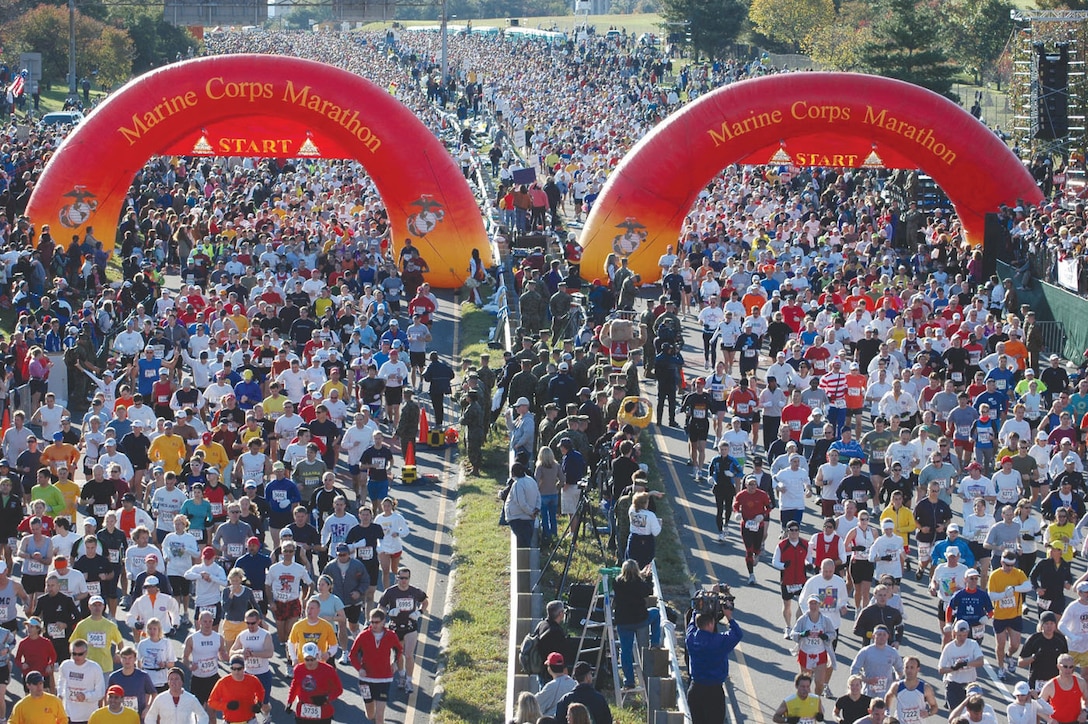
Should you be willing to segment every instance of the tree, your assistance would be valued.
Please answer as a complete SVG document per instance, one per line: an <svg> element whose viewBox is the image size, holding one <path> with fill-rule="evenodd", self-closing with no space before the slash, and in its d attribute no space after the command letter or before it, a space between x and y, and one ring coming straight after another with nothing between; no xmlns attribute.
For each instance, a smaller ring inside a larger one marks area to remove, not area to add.
<svg viewBox="0 0 1088 724"><path fill-rule="evenodd" d="M113 9L111 23L126 30L133 43L133 55L131 61L131 72L136 75L175 61L180 57L186 57L190 48L196 49L199 44L186 29L174 26L164 20L161 8L139 7L126 6Z"/></svg>
<svg viewBox="0 0 1088 724"><path fill-rule="evenodd" d="M956 100L955 94L951 92L955 70L941 44L941 25L930 9L915 0L877 0L874 10L873 38L862 50L862 66L876 74L913 83Z"/></svg>
<svg viewBox="0 0 1088 724"><path fill-rule="evenodd" d="M834 0L752 0L749 10L749 18L756 30L770 38L791 45L795 52L803 49L806 38L819 28L829 26L835 15Z"/></svg>
<svg viewBox="0 0 1088 724"><path fill-rule="evenodd" d="M695 56L704 55L713 58L721 57L730 49L739 35L744 29L747 19L747 6L743 0L661 0L661 13L667 22L675 26L682 26L685 30L680 31L689 33Z"/></svg>
<svg viewBox="0 0 1088 724"><path fill-rule="evenodd" d="M871 22L853 17L845 5L829 24L814 31L804 41L803 48L819 66L840 71L858 71L862 65L862 56L865 46L872 41L872 27Z"/></svg>
<svg viewBox="0 0 1088 724"><path fill-rule="evenodd" d="M976 84L983 84L988 76L996 78L996 64L1016 26L1009 13L1015 7L1007 0L956 0L946 4L949 22L941 23L947 34L946 44L952 56L965 70L973 75Z"/></svg>
<svg viewBox="0 0 1088 724"><path fill-rule="evenodd" d="M23 52L40 52L42 56L42 83L46 86L66 82L68 71L68 12L66 8L41 4L0 28L3 37L10 38L6 49L11 57ZM85 77L97 70L100 82L110 85L127 80L131 75L132 42L126 32L76 12L77 77Z"/></svg>

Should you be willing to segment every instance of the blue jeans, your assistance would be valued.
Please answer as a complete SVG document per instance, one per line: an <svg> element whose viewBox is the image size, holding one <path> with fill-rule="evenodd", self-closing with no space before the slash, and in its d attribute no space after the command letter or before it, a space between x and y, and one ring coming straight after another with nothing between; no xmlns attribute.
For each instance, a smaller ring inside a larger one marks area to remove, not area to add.
<svg viewBox="0 0 1088 724"><path fill-rule="evenodd" d="M558 494L541 495L541 524L543 535L548 538L554 538L557 532L557 516L559 496Z"/></svg>
<svg viewBox="0 0 1088 724"><path fill-rule="evenodd" d="M634 644L637 637L639 647L644 647L648 644L655 647L660 645L661 636L660 617L659 608L647 608L648 620L640 624L626 625L617 626L620 646L620 656L624 679L624 687L631 688L635 685L633 668L634 656Z"/></svg>

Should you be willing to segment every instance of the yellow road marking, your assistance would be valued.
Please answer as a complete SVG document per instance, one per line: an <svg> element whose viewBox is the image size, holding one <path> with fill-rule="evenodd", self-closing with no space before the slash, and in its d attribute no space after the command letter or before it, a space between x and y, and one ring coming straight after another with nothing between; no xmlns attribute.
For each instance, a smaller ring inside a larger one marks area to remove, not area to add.
<svg viewBox="0 0 1088 724"><path fill-rule="evenodd" d="M440 489L442 493L432 545L431 558L434 564L429 567L425 586L422 590L429 592L433 591L437 575L437 566L438 556L442 543L443 534L442 525L446 518L448 504L450 496L444 480ZM408 699L405 711L405 722L412 721L421 714L429 720L430 712L420 712L416 709L420 687L416 687ZM456 361L460 354L459 341L460 304L454 300L455 311L453 322L453 357ZM432 617L436 615L441 616L443 612L431 610L431 616L425 617L420 628L417 644L425 647ZM444 453L442 469L449 475L453 447L447 447ZM420 670L422 661L416 660L416 668ZM435 606L439 602L432 601Z"/></svg>

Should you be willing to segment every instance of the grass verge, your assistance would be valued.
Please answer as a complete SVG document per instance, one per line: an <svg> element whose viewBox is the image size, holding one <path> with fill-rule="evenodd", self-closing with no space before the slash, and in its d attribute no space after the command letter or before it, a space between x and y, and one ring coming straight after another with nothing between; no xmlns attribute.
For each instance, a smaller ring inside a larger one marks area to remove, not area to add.
<svg viewBox="0 0 1088 724"><path fill-rule="evenodd" d="M454 533L453 557L456 570L452 595L452 610L444 623L449 636L443 680L444 694L434 720L443 724L504 722L509 618L509 539L507 529L497 526L500 504L495 494L506 477L507 445L500 435L492 435L483 448L484 475L464 478L458 490L457 517ZM496 318L474 305L465 302L461 308L461 359L478 363L480 353L487 350L487 335Z"/></svg>

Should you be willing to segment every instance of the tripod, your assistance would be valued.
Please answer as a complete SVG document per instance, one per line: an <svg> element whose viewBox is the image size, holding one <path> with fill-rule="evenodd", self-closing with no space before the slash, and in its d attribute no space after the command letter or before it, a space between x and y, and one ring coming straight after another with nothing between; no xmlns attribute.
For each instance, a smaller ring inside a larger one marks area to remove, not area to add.
<svg viewBox="0 0 1088 724"><path fill-rule="evenodd" d="M549 567L559 554L560 547L563 540L569 536L570 541L555 597L559 597L566 584L574 553L581 537L581 528L588 527L593 534L602 559L606 558L606 553L599 529L596 510L589 498L587 482L579 485L580 493L579 501L575 512L571 517L567 527L557 540L555 545L547 560L541 567L541 576L534 585L531 592L535 592L542 581Z"/></svg>

